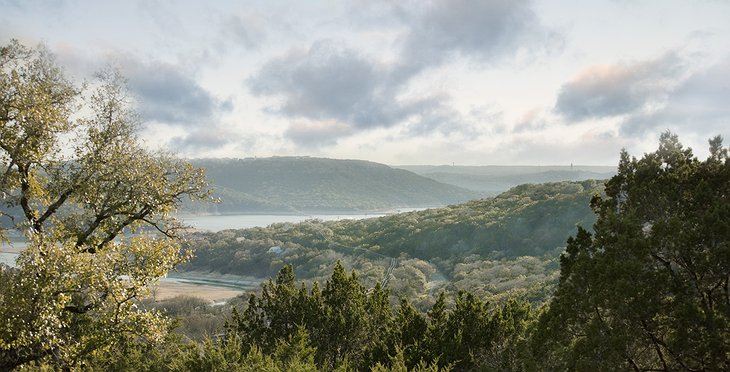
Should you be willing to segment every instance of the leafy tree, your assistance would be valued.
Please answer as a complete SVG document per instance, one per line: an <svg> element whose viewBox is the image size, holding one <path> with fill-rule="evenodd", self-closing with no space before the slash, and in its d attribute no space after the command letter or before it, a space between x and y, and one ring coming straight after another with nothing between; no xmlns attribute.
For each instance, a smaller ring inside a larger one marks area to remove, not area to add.
<svg viewBox="0 0 730 372"><path fill-rule="evenodd" d="M532 345L539 359L552 369L601 370L614 369L653 370L728 370L730 365L730 159L720 137L710 139L710 156L702 162L678 141L677 136L667 132L661 136L658 150L637 159L622 151L618 174L606 184L606 197L594 197L592 207L598 216L593 235L582 229L570 240L561 261L561 275L558 289L548 311L543 314Z"/></svg>
<svg viewBox="0 0 730 372"><path fill-rule="evenodd" d="M28 247L18 257L16 269L0 269L0 369L9 369L35 361L50 363L58 368L68 368L82 364L96 353L102 353L127 340L146 341L162 340L169 322L158 313L137 308L136 300L145 295L153 282L189 256L181 253L179 232L182 226L172 215L184 197L204 199L208 198L203 172L168 155L151 152L143 147L135 134L138 123L125 91L123 79L113 72L102 73L92 85L93 91L86 95L66 79L50 54L42 47L31 49L14 41L0 49L0 193L3 199L5 220L24 232L29 241Z"/></svg>

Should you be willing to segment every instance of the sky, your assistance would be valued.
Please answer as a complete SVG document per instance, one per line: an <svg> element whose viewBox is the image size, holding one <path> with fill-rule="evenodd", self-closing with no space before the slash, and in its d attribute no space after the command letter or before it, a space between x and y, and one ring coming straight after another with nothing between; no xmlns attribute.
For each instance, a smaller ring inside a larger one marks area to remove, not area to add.
<svg viewBox="0 0 730 372"><path fill-rule="evenodd" d="M635 156L655 150L661 132L672 131L701 158L707 155L707 140L719 134L730 144L730 1L718 0L535 0L342 0L190 1L176 0L120 1L0 0L0 43L5 46L12 38L31 46L42 43L52 51L69 76L80 81L111 65L125 76L143 122L140 136L149 147L165 149L188 158L230 157L307 156L369 160L394 165L434 164L479 165L616 165L622 148Z"/></svg>

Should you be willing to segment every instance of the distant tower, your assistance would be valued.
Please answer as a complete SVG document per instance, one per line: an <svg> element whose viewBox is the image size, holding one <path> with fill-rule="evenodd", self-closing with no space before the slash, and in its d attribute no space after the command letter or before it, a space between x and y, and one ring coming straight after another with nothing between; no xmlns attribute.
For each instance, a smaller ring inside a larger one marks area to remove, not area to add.
<svg viewBox="0 0 730 372"><path fill-rule="evenodd" d="M573 171L573 163L571 163L570 166L570 170Z"/></svg>

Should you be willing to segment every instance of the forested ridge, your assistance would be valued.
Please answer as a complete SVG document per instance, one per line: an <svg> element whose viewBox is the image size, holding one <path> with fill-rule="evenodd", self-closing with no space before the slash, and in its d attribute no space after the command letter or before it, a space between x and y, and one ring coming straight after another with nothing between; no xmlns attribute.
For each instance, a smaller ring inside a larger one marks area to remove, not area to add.
<svg viewBox="0 0 730 372"><path fill-rule="evenodd" d="M406 296L426 306L434 301L440 288L455 293L462 288L484 295L520 294L537 303L543 301L557 280L558 263L557 259L565 244L565 237L575 233L577 225L591 226L596 219L589 206L590 199L604 189L601 181L582 181L519 186L497 197L474 200L463 204L361 220L322 221L312 220L296 224L274 224L268 227L193 234L190 247L196 249L196 256L180 269L266 277L272 277L286 264L291 264L299 277L306 280L324 280L329 274L332 262L340 261L348 268L358 270L363 281L372 285L384 279L389 281L395 296ZM388 272L394 258L398 263Z"/></svg>
<svg viewBox="0 0 730 372"><path fill-rule="evenodd" d="M269 158L227 159L198 159L191 162L205 170L215 195L223 200L220 204L189 205L188 210L223 213L300 213L347 212L389 210L406 207L430 207L462 202L479 196L478 192L439 182L402 169L395 169L385 165L366 161L303 157L273 157Z"/></svg>

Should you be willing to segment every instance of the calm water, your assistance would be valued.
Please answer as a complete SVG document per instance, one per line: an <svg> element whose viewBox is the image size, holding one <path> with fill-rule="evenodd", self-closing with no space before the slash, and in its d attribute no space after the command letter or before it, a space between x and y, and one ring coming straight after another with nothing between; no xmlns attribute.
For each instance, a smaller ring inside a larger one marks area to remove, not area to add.
<svg viewBox="0 0 730 372"><path fill-rule="evenodd" d="M0 251L0 263L2 263L10 266L14 266L18 255L17 253L13 253L5 252Z"/></svg>
<svg viewBox="0 0 730 372"><path fill-rule="evenodd" d="M260 227L265 227L275 223L296 223L308 220L315 219L326 221L332 221L348 219L360 219L378 217L384 216L386 214L317 214L315 215L215 215L193 216L182 217L183 221L197 229L216 232L221 230Z"/></svg>

